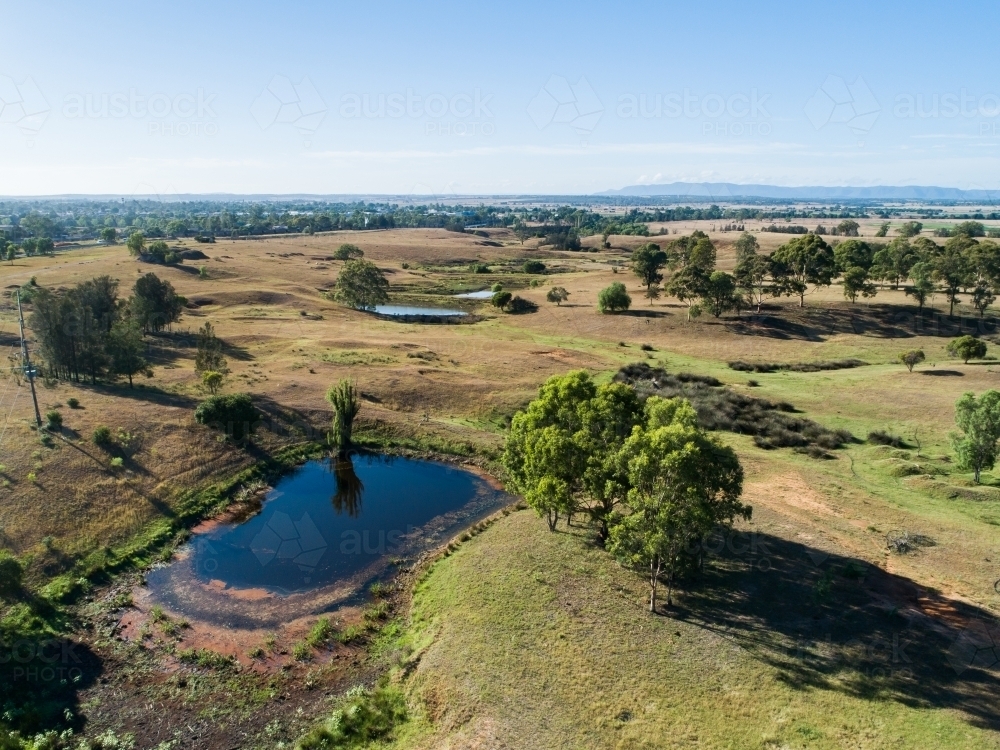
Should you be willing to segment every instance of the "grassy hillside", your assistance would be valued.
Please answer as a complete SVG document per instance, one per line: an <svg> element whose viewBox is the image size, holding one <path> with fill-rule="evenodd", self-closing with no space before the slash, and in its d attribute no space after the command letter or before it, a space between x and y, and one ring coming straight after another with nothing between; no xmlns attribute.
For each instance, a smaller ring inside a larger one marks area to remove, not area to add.
<svg viewBox="0 0 1000 750"><path fill-rule="evenodd" d="M1000 737L981 727L996 725L990 694L981 693L970 673L961 678L940 662L942 641L921 642L898 615L869 611L871 590L882 583L870 572L865 582L833 572L824 597L814 595L825 573L806 570L810 561L772 539L776 555L768 572L749 571L732 558L715 560L705 579L681 601L675 619L644 613L642 581L619 567L578 528L552 533L528 510L502 520L440 562L415 590L412 639L420 661L407 682L417 712L393 747L708 748L1000 748ZM826 560L826 570L843 571L843 561ZM905 646L894 656L891 645L902 634Z"/></svg>

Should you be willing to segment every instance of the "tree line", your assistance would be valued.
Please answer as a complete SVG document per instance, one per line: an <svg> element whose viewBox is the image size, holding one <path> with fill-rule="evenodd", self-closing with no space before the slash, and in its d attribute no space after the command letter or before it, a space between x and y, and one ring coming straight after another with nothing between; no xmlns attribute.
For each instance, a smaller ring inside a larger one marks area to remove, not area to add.
<svg viewBox="0 0 1000 750"><path fill-rule="evenodd" d="M954 232L942 246L927 237L899 236L886 243L852 238L832 245L814 231L795 237L769 255L761 252L756 237L745 231L736 242L736 268L732 274L716 270L716 247L704 233L697 231L664 246L647 243L634 250L631 268L646 288L645 296L652 302L664 291L692 307L705 307L715 316L752 307L759 311L765 299L797 295L801 307L809 287L829 286L839 278L848 301L875 297L880 288L901 289L922 309L933 294L943 293L949 303L949 314L954 315L954 308L965 294L982 317L1000 291L1000 246L988 239L980 240L963 232ZM661 288L666 270L670 276Z"/></svg>
<svg viewBox="0 0 1000 750"><path fill-rule="evenodd" d="M146 354L145 334L163 330L179 319L185 300L175 292L170 283L150 272L135 281L130 298L119 299L119 282L106 275L87 280L61 292L37 286L32 292L29 325L36 335L43 370L49 377L80 382L89 378L91 383L104 379L127 378L131 387L135 374L152 374Z"/></svg>

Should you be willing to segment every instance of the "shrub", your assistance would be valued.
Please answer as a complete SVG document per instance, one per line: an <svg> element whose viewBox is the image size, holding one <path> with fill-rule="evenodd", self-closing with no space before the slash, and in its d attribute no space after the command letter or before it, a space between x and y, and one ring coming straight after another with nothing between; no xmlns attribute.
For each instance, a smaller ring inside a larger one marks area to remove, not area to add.
<svg viewBox="0 0 1000 750"><path fill-rule="evenodd" d="M327 642L335 634L335 629L327 617L320 617L309 632L306 638L306 643L311 647L318 648Z"/></svg>
<svg viewBox="0 0 1000 750"><path fill-rule="evenodd" d="M391 736L397 726L407 721L407 710L405 696L397 687L381 686L372 691L362 688L354 689L347 694L347 700L326 723L313 729L299 741L298 747L304 750L332 750L336 748L352 748L368 746L373 742Z"/></svg>
<svg viewBox="0 0 1000 750"><path fill-rule="evenodd" d="M869 364L861 359L842 359L844 360L823 361L807 363L750 362L739 360L728 362L729 368L736 371L760 373L770 373L780 371L807 372L814 372L856 368Z"/></svg>
<svg viewBox="0 0 1000 750"><path fill-rule="evenodd" d="M300 641L294 644L292 651L293 658L298 661L305 661L311 658L312 654L309 644L303 641Z"/></svg>
<svg viewBox="0 0 1000 750"><path fill-rule="evenodd" d="M915 366L925 360L925 353L921 350L910 350L899 355L899 361L903 363L907 368L909 372L912 372Z"/></svg>
<svg viewBox="0 0 1000 750"><path fill-rule="evenodd" d="M523 272L529 274L540 274L545 272L546 268L545 264L543 262L536 260L527 260L522 266Z"/></svg>
<svg viewBox="0 0 1000 750"><path fill-rule="evenodd" d="M497 282L492 285L491 290L494 294L495 293L503 291L503 286L501 283Z"/></svg>
<svg viewBox="0 0 1000 750"><path fill-rule="evenodd" d="M8 597L16 595L21 591L23 583L23 565L16 557L6 550L0 550L0 596Z"/></svg>
<svg viewBox="0 0 1000 750"><path fill-rule="evenodd" d="M224 431L227 437L237 440L241 440L249 437L259 417L258 412L249 393L236 394L214 395L202 402L195 410L195 420L200 424Z"/></svg>
<svg viewBox="0 0 1000 750"><path fill-rule="evenodd" d="M699 424L707 430L725 430L754 437L756 446L766 449L786 447L799 448L814 446L819 450L834 449L854 439L848 431L830 430L815 422L792 414L795 410L793 405L786 402L775 403L724 388L719 380L713 377L683 373L671 374L642 362L623 367L615 377L616 381L632 385L643 398L653 395L669 398L679 397L687 399L697 411Z"/></svg>
<svg viewBox="0 0 1000 750"><path fill-rule="evenodd" d="M616 282L601 290L598 295L598 309L602 314L613 313L628 310L631 304L631 299L627 292L625 285L619 282Z"/></svg>
<svg viewBox="0 0 1000 750"><path fill-rule="evenodd" d="M110 466L113 468L121 468L123 465L123 457L113 457L110 462Z"/></svg>
<svg viewBox="0 0 1000 750"><path fill-rule="evenodd" d="M491 272L488 265L484 263L474 263L470 265L470 271L476 274L487 274Z"/></svg>
<svg viewBox="0 0 1000 750"><path fill-rule="evenodd" d="M655 351L655 349L652 345L644 343L645 344L642 344L640 348L642 351L651 352Z"/></svg>
<svg viewBox="0 0 1000 750"><path fill-rule="evenodd" d="M502 309L512 300L512 294L501 290L494 293L491 299L491 304L495 307Z"/></svg>
<svg viewBox="0 0 1000 750"><path fill-rule="evenodd" d="M755 387L759 387L759 383L757 380L753 379L749 379L747 382L747 386L752 388Z"/></svg>
<svg viewBox="0 0 1000 750"><path fill-rule="evenodd" d="M46 412L46 428L51 431L58 431L62 429L63 423L63 418L60 412L54 409Z"/></svg>
<svg viewBox="0 0 1000 750"><path fill-rule="evenodd" d="M898 448L905 448L910 446L900 437L892 435L884 430L877 430L869 433L867 437L867 441L874 444L891 446Z"/></svg>
<svg viewBox="0 0 1000 750"><path fill-rule="evenodd" d="M80 408L80 403L78 399L74 397L70 397L67 401L67 405L72 409L76 409Z"/></svg>
<svg viewBox="0 0 1000 750"><path fill-rule="evenodd" d="M506 311L513 314L522 314L537 311L538 307L536 303L515 295L509 301L505 307ZM500 294L505 294L501 292Z"/></svg>

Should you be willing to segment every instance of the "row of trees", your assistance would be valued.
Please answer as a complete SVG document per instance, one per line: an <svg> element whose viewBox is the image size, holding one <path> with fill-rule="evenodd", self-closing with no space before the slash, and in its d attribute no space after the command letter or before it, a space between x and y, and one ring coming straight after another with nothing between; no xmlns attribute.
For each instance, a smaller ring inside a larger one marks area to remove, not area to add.
<svg viewBox="0 0 1000 750"><path fill-rule="evenodd" d="M23 254L26 257L31 257L37 255L48 255L52 253L54 249L54 243L52 239L47 237L37 238L28 238L23 240L19 243L10 242L0 237L0 260L6 260L12 263L19 253Z"/></svg>
<svg viewBox="0 0 1000 750"><path fill-rule="evenodd" d="M995 301L1000 287L1000 246L989 240L979 241L966 234L954 234L942 247L929 238L900 236L885 244L851 238L832 246L814 232L793 238L768 256L760 252L757 238L744 232L736 243L737 264L733 275L716 270L716 248L705 234L698 231L673 241L664 248L652 243L643 244L632 253L632 270L646 288L645 295L651 302L660 296L665 269L671 273L663 290L691 306L701 301L716 317L727 311L755 307L759 311L765 299L787 295L799 297L800 307L810 286L828 286L840 278L847 300L875 297L880 287L902 288L922 308L933 294L940 292L948 299L951 315L962 294L967 294L980 315Z"/></svg>
<svg viewBox="0 0 1000 750"><path fill-rule="evenodd" d="M40 353L49 377L78 381L89 377L93 384L100 378L126 377L131 387L135 374L145 373L151 375L143 335L161 330L178 320L185 300L176 294L171 284L150 273L136 280L130 299L121 300L118 296L119 282L109 276L96 277L64 291L54 291L40 286L34 290L31 298L32 312L28 323L38 339Z"/></svg>
<svg viewBox="0 0 1000 750"><path fill-rule="evenodd" d="M662 575L667 578L668 600L686 550L718 528L740 517L749 519L752 509L740 502L744 474L735 453L698 427L695 409L685 400L650 397L643 403L631 386L615 382L598 386L584 370L547 379L536 399L514 417L502 459L512 487L555 529L561 515L569 522L575 514L585 513L591 519L610 552L626 564L644 570L649 575L651 612L655 610L658 583Z"/></svg>

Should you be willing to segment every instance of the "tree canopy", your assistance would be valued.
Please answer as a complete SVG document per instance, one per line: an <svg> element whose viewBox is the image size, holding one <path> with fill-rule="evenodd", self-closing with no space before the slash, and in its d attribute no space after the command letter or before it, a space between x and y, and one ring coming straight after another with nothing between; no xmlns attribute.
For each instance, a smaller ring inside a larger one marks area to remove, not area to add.
<svg viewBox="0 0 1000 750"><path fill-rule="evenodd" d="M366 310L372 310L378 305L387 303L389 299L388 291L389 283L380 269L373 263L363 260L350 260L345 263L329 296L333 300L352 308Z"/></svg>

